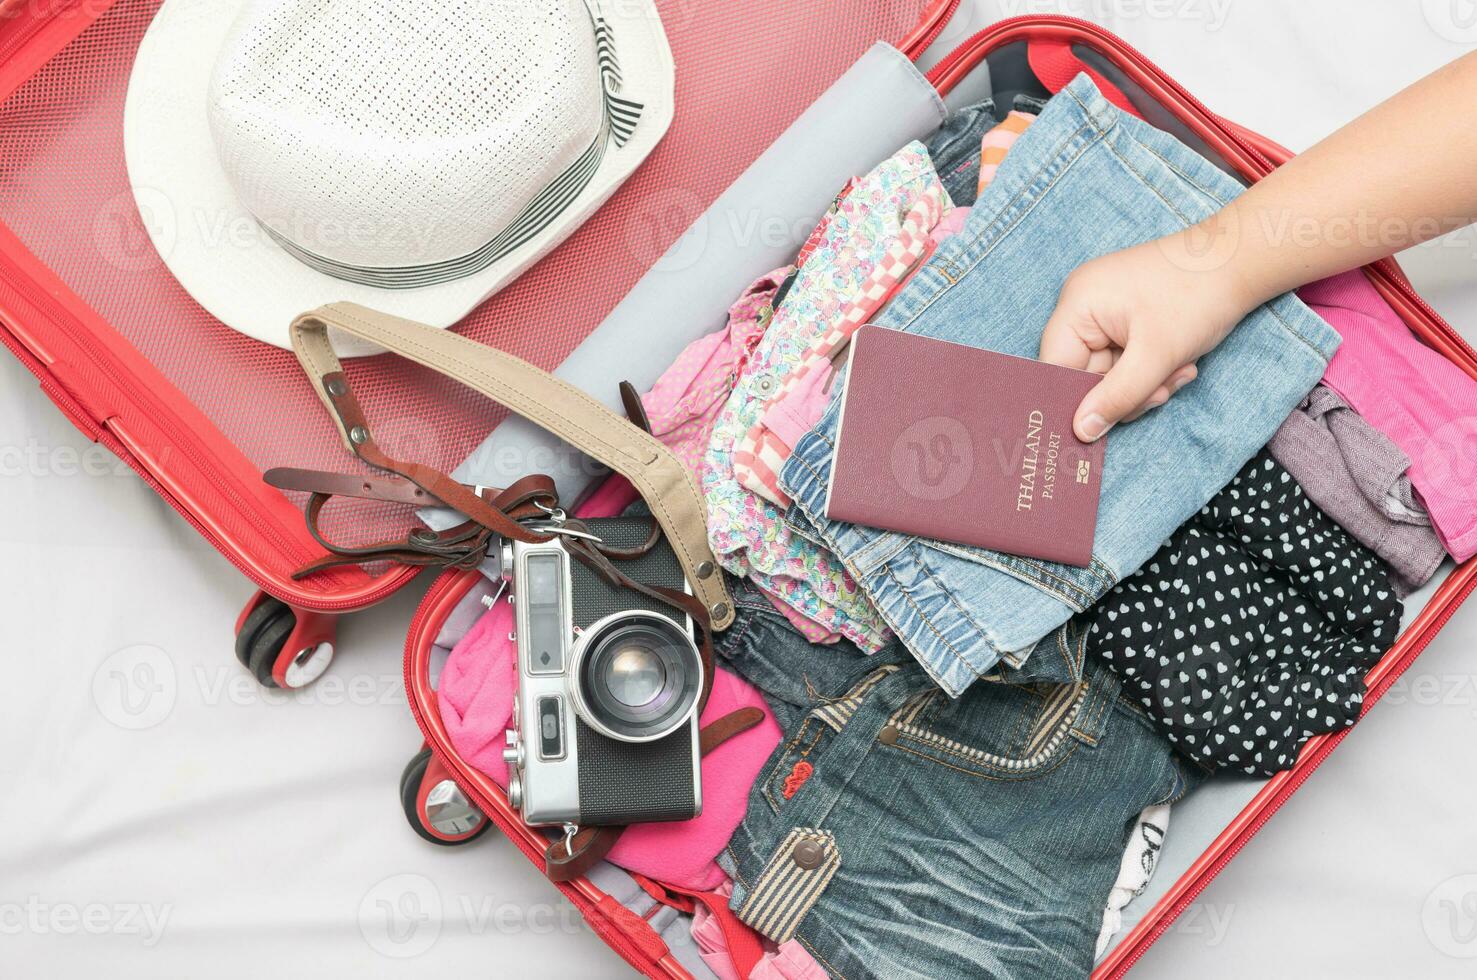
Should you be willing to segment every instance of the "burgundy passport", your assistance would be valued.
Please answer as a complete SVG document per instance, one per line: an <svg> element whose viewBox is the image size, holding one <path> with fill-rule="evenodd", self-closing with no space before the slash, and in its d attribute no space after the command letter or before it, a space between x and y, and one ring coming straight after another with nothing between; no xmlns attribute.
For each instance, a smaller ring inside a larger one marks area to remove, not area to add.
<svg viewBox="0 0 1477 980"><path fill-rule="evenodd" d="M831 519L1044 560L1085 567L1091 561L1106 443L1083 444L1074 435L1071 421L1083 397L1102 378L1093 374L866 324L853 337L826 513Z"/></svg>

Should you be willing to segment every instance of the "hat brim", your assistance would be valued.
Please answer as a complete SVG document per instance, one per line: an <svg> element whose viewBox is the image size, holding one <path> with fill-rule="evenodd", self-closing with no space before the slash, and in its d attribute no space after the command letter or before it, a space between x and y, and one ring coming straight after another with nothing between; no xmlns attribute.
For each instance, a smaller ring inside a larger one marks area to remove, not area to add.
<svg viewBox="0 0 1477 980"><path fill-rule="evenodd" d="M123 120L124 152L129 179L144 227L167 269L199 304L230 328L268 344L290 349L289 325L297 315L327 302L350 301L442 328L450 326L549 252L599 208L644 159L668 129L674 110L674 64L667 40L652 0L621 0L602 11L619 45L623 83L621 95L643 104L640 124L623 147L610 146L591 181L569 206L535 236L484 270L441 284L392 290L353 283L313 270L277 244L240 203L219 162L208 124L207 96L217 56L245 0L166 0L143 38L129 82ZM362 356L380 352L368 343L340 336L335 344L343 356Z"/></svg>

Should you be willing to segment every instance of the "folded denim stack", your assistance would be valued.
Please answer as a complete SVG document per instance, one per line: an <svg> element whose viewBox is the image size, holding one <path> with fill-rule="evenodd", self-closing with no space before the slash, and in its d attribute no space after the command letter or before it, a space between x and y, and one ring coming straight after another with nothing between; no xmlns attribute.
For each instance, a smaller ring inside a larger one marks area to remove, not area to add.
<svg viewBox="0 0 1477 980"><path fill-rule="evenodd" d="M794 501L788 521L828 546L854 575L883 618L944 691L958 696L1007 656L1026 657L1037 642L1143 565L1178 526L1195 514L1265 444L1323 375L1339 340L1337 332L1290 294L1256 309L1218 348L1200 361L1200 378L1164 407L1114 432L1103 477L1093 562L1086 568L1069 567L830 521L826 516L828 485L839 422L839 400L834 398L819 425L800 441L781 473L781 483ZM1084 75L1053 99L1017 142L985 193L975 202L963 232L948 239L876 322L886 326L1029 358L1037 355L1041 334L1067 276L1088 259L1178 231L1208 216L1243 191L1242 186L1178 140L1115 108Z"/></svg>

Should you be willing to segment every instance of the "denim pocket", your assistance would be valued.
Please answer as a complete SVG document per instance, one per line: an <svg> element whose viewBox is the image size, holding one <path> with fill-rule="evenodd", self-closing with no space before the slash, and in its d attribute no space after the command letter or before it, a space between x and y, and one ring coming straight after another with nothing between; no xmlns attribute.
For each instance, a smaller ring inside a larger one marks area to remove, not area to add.
<svg viewBox="0 0 1477 980"><path fill-rule="evenodd" d="M776 754L762 781L764 795L773 810L778 813L786 801L795 797L814 773L820 760L837 736L845 729L874 687L902 668L896 665L887 665L873 671L838 697L824 699L812 709L800 725Z"/></svg>
<svg viewBox="0 0 1477 980"><path fill-rule="evenodd" d="M1095 744L1101 719L1094 709L1099 699L1091 684L1016 684L987 680L976 685L965 697L952 701L939 691L927 691L915 696L891 718L879 737L884 744L961 772L995 780L1030 779L1055 769L1080 746Z"/></svg>

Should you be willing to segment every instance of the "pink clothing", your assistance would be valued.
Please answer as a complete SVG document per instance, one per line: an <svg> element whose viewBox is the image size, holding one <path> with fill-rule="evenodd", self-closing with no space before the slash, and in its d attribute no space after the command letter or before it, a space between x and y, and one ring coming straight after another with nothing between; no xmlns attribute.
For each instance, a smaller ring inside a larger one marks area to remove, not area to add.
<svg viewBox="0 0 1477 980"><path fill-rule="evenodd" d="M747 980L829 980L829 976L798 941L792 939L778 946L761 937L764 952L749 974ZM703 962L722 980L742 980L729 954L728 939L717 916L701 901L695 903L691 933ZM726 880L714 892L726 900L732 894L732 883Z"/></svg>
<svg viewBox="0 0 1477 980"><path fill-rule="evenodd" d="M632 825L621 836L607 857L612 863L654 879L692 889L711 890L727 879L714 861L743 818L751 786L781 738L781 732L761 694L744 680L721 667L716 673L710 698L701 720L704 724L742 707L758 707L766 716L763 723L723 743L702 760L704 810L699 817L683 822ZM443 721L456 754L504 787L508 769L502 758L504 734L511 721L515 676L516 648L507 638L514 625L511 605L499 601L454 648L442 672L437 693Z"/></svg>
<svg viewBox="0 0 1477 980"><path fill-rule="evenodd" d="M773 298L792 267L784 267L763 275L746 288L730 308L725 328L696 340L682 352L642 399L654 436L670 447L695 476L708 447L713 424L730 394L743 363L768 326Z"/></svg>
<svg viewBox="0 0 1477 980"><path fill-rule="evenodd" d="M1323 381L1373 426L1385 434L1411 459L1409 478L1425 504L1434 527L1448 552L1460 563L1477 554L1477 382L1462 369L1420 341L1362 272L1358 270L1304 287L1298 295L1337 330L1344 341L1330 363Z"/></svg>

